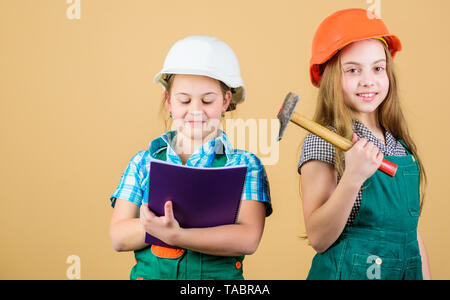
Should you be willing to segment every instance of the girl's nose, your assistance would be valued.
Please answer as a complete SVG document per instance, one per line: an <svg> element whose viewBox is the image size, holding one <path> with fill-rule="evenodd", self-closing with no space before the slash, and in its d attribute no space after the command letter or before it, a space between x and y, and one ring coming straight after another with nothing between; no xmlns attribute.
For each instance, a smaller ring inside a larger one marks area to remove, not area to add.
<svg viewBox="0 0 450 300"><path fill-rule="evenodd" d="M202 111L202 100L196 99L192 99L190 104L189 111L191 112L195 112L197 113Z"/></svg>
<svg viewBox="0 0 450 300"><path fill-rule="evenodd" d="M359 83L360 86L369 87L375 85L373 77L367 72L363 72L361 75Z"/></svg>

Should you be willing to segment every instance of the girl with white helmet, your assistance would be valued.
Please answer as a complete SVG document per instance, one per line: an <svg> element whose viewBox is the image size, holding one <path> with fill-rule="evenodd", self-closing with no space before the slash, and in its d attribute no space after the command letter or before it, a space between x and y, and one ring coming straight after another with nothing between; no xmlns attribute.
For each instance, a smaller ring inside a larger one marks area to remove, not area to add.
<svg viewBox="0 0 450 300"><path fill-rule="evenodd" d="M272 211L267 177L263 166L256 156L246 151L233 149L223 131L219 129L220 119L224 117L225 112L233 110L245 99L245 89L240 73L240 67L236 56L230 47L216 38L204 36L191 36L177 42L168 53L162 70L154 79L164 87L164 104L176 129L165 133L150 143L149 149L139 152L132 158L115 191L111 197L111 203L114 208L110 226L110 234L114 250L120 251L135 251L136 264L131 271L130 279L243 279L243 270L242 263L244 256L255 252L262 236L266 216L270 215ZM164 216L157 217L149 210L144 197L149 178L149 167L150 159L160 159L170 163L203 168L226 166L247 165L247 171L239 213L235 224L208 228L181 228L173 215L171 201L166 202ZM170 248L145 244L145 236L146 232L174 247Z"/></svg>

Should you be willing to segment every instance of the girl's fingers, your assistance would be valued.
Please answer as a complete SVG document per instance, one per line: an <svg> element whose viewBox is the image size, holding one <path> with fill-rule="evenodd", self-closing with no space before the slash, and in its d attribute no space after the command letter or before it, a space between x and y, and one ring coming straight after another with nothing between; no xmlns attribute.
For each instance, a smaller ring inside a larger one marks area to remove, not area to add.
<svg viewBox="0 0 450 300"><path fill-rule="evenodd" d="M377 156L380 152L378 147L372 142L368 142L366 146L366 149L367 153L371 159L376 160L377 158Z"/></svg>
<svg viewBox="0 0 450 300"><path fill-rule="evenodd" d="M367 145L368 141L366 138L362 138L358 140L354 146L355 147L362 150L366 145Z"/></svg>
<svg viewBox="0 0 450 300"><path fill-rule="evenodd" d="M380 152L378 147L374 146L373 151L372 149L373 153L373 157L376 159L378 159L378 155L382 152Z"/></svg>
<svg viewBox="0 0 450 300"><path fill-rule="evenodd" d="M142 216L147 219L149 219L155 217L155 215L149 208L147 203L143 203L141 206L140 210L141 216Z"/></svg>
<svg viewBox="0 0 450 300"><path fill-rule="evenodd" d="M174 219L172 204L172 201L167 201L165 204L164 208L165 212L165 217L166 217L170 220Z"/></svg>
<svg viewBox="0 0 450 300"><path fill-rule="evenodd" d="M146 204L142 203L140 207L140 216L143 217L146 215L146 214L145 210L148 209L148 205Z"/></svg>
<svg viewBox="0 0 450 300"><path fill-rule="evenodd" d="M356 133L353 133L352 136L352 142L355 143L358 141L358 137Z"/></svg>
<svg viewBox="0 0 450 300"><path fill-rule="evenodd" d="M379 152L376 157L377 163L379 165L381 165L382 160L383 162L384 157L383 153Z"/></svg>
<svg viewBox="0 0 450 300"><path fill-rule="evenodd" d="M378 148L375 146L373 142L368 142L366 146L366 150L368 155L369 155L370 158L375 158L378 152Z"/></svg>

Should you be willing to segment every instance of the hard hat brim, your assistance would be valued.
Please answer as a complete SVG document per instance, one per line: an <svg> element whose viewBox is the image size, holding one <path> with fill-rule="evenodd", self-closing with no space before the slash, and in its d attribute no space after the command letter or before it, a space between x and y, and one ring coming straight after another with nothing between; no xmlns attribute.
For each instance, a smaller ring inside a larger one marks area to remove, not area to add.
<svg viewBox="0 0 450 300"><path fill-rule="evenodd" d="M325 56L318 56L311 58L310 65L310 77L311 81L314 86L318 87L322 76L323 67L322 65L326 63L335 55L341 50L343 46L341 44L345 44L344 48L352 43L368 39L383 37L388 44L389 48L392 58L394 58L397 52L402 51L402 45L400 39L396 35L390 34L385 35L365 36L364 37L356 38L350 39L352 40L342 42L334 47L333 51L332 51Z"/></svg>

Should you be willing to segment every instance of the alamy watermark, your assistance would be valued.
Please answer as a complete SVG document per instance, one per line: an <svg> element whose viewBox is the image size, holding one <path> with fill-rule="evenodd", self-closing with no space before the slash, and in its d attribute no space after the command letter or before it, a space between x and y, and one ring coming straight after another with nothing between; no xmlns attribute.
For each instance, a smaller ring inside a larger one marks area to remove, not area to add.
<svg viewBox="0 0 450 300"><path fill-rule="evenodd" d="M79 256L75 255L71 255L67 257L66 262L67 264L71 264L70 265L67 269L66 274L67 278L72 280L75 279L81 279L81 260Z"/></svg>
<svg viewBox="0 0 450 300"><path fill-rule="evenodd" d="M366 272L366 275L369 280L380 279L381 279L381 266L382 262L381 258L375 255L370 255L367 259L367 264L371 264L368 268Z"/></svg>
<svg viewBox="0 0 450 300"><path fill-rule="evenodd" d="M263 119L228 119L224 121L228 140L234 149L239 149L246 150L258 156L262 164L267 165L276 165L279 159L279 146L278 137L280 124L278 119ZM177 150L177 154L191 154L198 149L205 146L205 141L211 140L218 136L222 127L222 122L217 119L206 119L202 113L197 114L191 113L188 119L178 118L180 119L174 119L171 126L171 130L176 130L178 134L186 136L191 138L177 139L177 135L171 142L172 148ZM218 148L214 151L219 154L223 154L223 147Z"/></svg>
<svg viewBox="0 0 450 300"><path fill-rule="evenodd" d="M79 20L81 17L81 0L66 0L67 5L68 4L72 4L67 8L66 13L66 15L69 20L73 20L75 19Z"/></svg>
<svg viewBox="0 0 450 300"><path fill-rule="evenodd" d="M367 5L368 4L371 4L367 10L367 17L370 19L381 19L381 0L366 0Z"/></svg>
<svg viewBox="0 0 450 300"><path fill-rule="evenodd" d="M227 119L226 124L227 134L230 141L237 149L248 149L249 152L257 154L261 161L265 165L276 165L279 159L279 144L278 140L279 126L279 119L248 119L244 121L243 119ZM248 140L248 148L246 146Z"/></svg>

